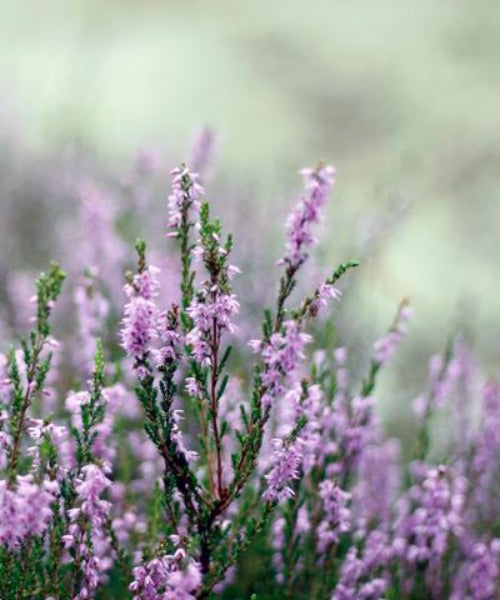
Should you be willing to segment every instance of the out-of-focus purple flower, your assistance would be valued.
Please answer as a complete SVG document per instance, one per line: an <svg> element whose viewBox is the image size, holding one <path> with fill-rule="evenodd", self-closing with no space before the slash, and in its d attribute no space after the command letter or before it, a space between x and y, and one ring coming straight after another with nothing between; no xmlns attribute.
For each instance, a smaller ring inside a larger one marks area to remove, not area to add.
<svg viewBox="0 0 500 600"><path fill-rule="evenodd" d="M359 553L355 547L351 547L348 551L341 568L340 577L332 595L330 600L378 600L382 599L388 586L387 579L376 575L372 572L378 565L368 563L364 556L359 557Z"/></svg>
<svg viewBox="0 0 500 600"><path fill-rule="evenodd" d="M363 529L375 525L382 530L387 530L390 524L393 506L399 490L400 482L400 475L398 461L400 450L400 446L397 440L388 440L381 444L370 444L362 452L358 468L358 480L353 492L354 498L355 513L358 520L358 526Z"/></svg>
<svg viewBox="0 0 500 600"><path fill-rule="evenodd" d="M322 501L323 513L323 518L320 523L317 530L317 549L320 554L324 554L330 546L339 542L340 535L351 529L351 512L347 505L351 498L351 494L341 489L337 484L330 480L324 480L319 487L319 495Z"/></svg>
<svg viewBox="0 0 500 600"><path fill-rule="evenodd" d="M67 247L66 240L71 239L77 245L67 256L70 271L80 274L86 268L99 269L99 277L106 285L115 300L119 301L122 268L124 264L127 251L126 246L116 230L116 222L119 215L115 199L98 187L95 182L88 179L79 183L78 190L79 212L78 218L73 220L70 224L71 229L66 228L62 229L61 242L63 248Z"/></svg>
<svg viewBox="0 0 500 600"><path fill-rule="evenodd" d="M283 573L285 566L282 552L285 542L285 535L284 535L286 523L285 518L280 516L274 520L272 527L272 536L271 541L274 552L273 553L273 565L276 575L276 581L280 584L284 584L284 573Z"/></svg>
<svg viewBox="0 0 500 600"><path fill-rule="evenodd" d="M389 361L398 347L407 331L408 323L414 313L405 301L401 306L399 310L393 325L386 335L375 342L373 349L373 360L380 365Z"/></svg>
<svg viewBox="0 0 500 600"><path fill-rule="evenodd" d="M323 407L323 399L324 394L319 385L308 385L305 390L297 383L294 398L293 425L301 418L305 418L306 422L299 435L303 441L303 469L305 474L309 473L317 462L320 455L321 455L320 448L322 442L320 432L321 424L320 420Z"/></svg>
<svg viewBox="0 0 500 600"><path fill-rule="evenodd" d="M78 342L75 346L75 365L79 366L79 371L83 376L87 376L91 373L93 365L93 361L96 348L96 338L102 334L105 319L109 313L110 307L109 303L100 292L95 285L95 278L86 275L77 286L74 291L74 300L77 308L78 326Z"/></svg>
<svg viewBox="0 0 500 600"><path fill-rule="evenodd" d="M440 355L435 355L429 360L428 375L428 391L415 399L413 403L413 409L416 416L420 419L425 419L434 410L442 408L449 399L461 374L460 365L454 357L447 359Z"/></svg>
<svg viewBox="0 0 500 600"><path fill-rule="evenodd" d="M439 567L453 536L459 538L463 533L463 513L467 483L465 479L446 466L428 469L423 481L409 489L406 495L398 503L398 516L395 523L395 530L393 549L403 563L414 569L419 565L429 563L429 573L435 572Z"/></svg>
<svg viewBox="0 0 500 600"><path fill-rule="evenodd" d="M315 239L312 233L312 226L320 221L320 212L325 202L327 195L334 183L335 168L328 165L320 165L317 169L306 168L301 171L304 180L305 192L287 220L287 231L286 254L280 262L288 265L295 270L306 260L308 249L314 244Z"/></svg>
<svg viewBox="0 0 500 600"><path fill-rule="evenodd" d="M482 421L475 442L475 451L472 463L474 509L479 520L487 523L496 522L500 517L500 484L499 480L500 466L500 383L494 382L487 382L483 388L482 393Z"/></svg>
<svg viewBox="0 0 500 600"><path fill-rule="evenodd" d="M0 469L5 469L8 463L8 453L10 449L12 441L10 434L4 431L0 431Z"/></svg>
<svg viewBox="0 0 500 600"><path fill-rule="evenodd" d="M458 573L454 580L453 590L449 600L495 600L500 589L500 538L497 538L488 543L476 541L472 543L467 556Z"/></svg>
<svg viewBox="0 0 500 600"><path fill-rule="evenodd" d="M45 533L53 518L52 505L59 492L59 486L57 482L45 478L41 485L36 484L32 475L17 476L15 486L9 487L7 480L0 480L0 543L11 551L16 551L32 536L40 536Z"/></svg>
<svg viewBox="0 0 500 600"><path fill-rule="evenodd" d="M201 585L202 579L200 565L189 557L183 549L179 547L174 554L166 554L134 569L134 581L130 584L129 589L133 594L134 600L195 600L195 594Z"/></svg>

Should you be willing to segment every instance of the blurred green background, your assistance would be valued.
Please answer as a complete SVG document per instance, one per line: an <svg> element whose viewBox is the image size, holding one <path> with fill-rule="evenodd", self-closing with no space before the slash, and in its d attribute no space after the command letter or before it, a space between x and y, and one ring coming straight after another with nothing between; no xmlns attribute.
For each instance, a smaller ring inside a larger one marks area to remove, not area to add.
<svg viewBox="0 0 500 600"><path fill-rule="evenodd" d="M500 4L485 0L400 2L396 0L250 1L18 0L0 3L0 123L4 139L21 136L26 153L59 153L76 141L106 164L118 165L143 145L172 148L182 157L194 129L207 122L223 134L215 177L240 182L243 196L234 195L234 203L250 201L267 215L281 242L283 209L293 201L299 166L325 159L338 166L337 187L323 231L322 257L334 265L357 249L365 255L350 319L360 333L389 321L400 298L410 296L416 315L406 353L417 358L406 370L424 376L427 353L442 350L449 334L458 328L467 330L489 372L498 372L500 229L500 35Z"/></svg>

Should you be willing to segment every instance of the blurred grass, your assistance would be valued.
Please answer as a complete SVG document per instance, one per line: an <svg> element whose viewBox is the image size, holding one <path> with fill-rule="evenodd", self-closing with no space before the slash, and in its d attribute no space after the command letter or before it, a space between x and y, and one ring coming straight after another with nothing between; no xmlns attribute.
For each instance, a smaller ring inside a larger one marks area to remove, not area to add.
<svg viewBox="0 0 500 600"><path fill-rule="evenodd" d="M500 136L499 5L486 0L406 3L389 0L265 2L261 0L235 2L98 0L73 1L19 0L0 4L0 122L5 131L19 128L26 144L37 152L56 151L75 139L105 161L120 161L147 143L183 149L194 127L207 122L223 132L224 140L218 172L253 185L263 209L279 224L285 191L296 185L295 170L322 157L338 165L338 184L325 232L328 263L343 259L358 231L353 225L402 201L412 205L408 215L375 253L365 259L354 310L348 314L361 333L377 319L388 323L400 297L410 296L417 312L411 351L423 355L418 376L422 376L425 352L442 348L451 330L458 326L473 333L486 366L494 372L499 358L497 339L500 286L497 275L500 262ZM342 220L336 220L336 205L342 206Z"/></svg>

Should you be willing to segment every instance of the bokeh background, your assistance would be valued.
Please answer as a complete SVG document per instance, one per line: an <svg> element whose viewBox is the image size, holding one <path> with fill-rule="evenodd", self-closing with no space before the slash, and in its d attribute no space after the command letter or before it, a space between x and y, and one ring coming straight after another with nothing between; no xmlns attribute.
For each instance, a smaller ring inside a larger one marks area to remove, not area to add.
<svg viewBox="0 0 500 600"><path fill-rule="evenodd" d="M244 266L265 298L268 280L263 265L271 272L283 239L283 218L299 191L298 168L324 158L338 167L337 185L322 231L319 262L326 265L359 255L363 261L338 316L354 343L381 333L401 298L409 296L416 314L409 337L384 382L386 407L395 408L421 386L430 353L441 351L456 330L466 334L488 374L498 374L500 282L500 37L498 33L500 6L489 0L409 3L392 0L246 1L144 0L20 0L0 3L0 276L8 279L9 269L37 269L52 251L42 246L69 221L77 219L65 201L73 179L90 170L125 191L138 149L146 149L159 159L157 169L165 173L187 154L194 130L207 123L219 132L218 155L212 171L211 194L223 219L245 239ZM164 210L167 189L157 189L158 211Z"/></svg>

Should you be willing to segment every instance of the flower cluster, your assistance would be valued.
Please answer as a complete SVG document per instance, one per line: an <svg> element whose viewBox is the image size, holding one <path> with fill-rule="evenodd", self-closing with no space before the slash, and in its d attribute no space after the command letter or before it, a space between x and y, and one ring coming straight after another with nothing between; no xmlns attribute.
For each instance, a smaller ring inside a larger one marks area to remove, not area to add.
<svg viewBox="0 0 500 600"><path fill-rule="evenodd" d="M145 564L134 569L134 580L130 585L134 600L192 600L196 598L195 593L200 587L202 577L199 564L189 559L184 549L179 547L173 554L167 554L154 559ZM178 536L171 536L176 542Z"/></svg>
<svg viewBox="0 0 500 600"><path fill-rule="evenodd" d="M301 171L304 182L305 192L294 210L290 215L287 222L287 242L286 253L282 260L292 268L296 269L307 259L307 251L313 244L315 240L311 230L312 225L317 224L320 218L320 212L326 200L327 195L334 183L335 169L328 165L320 165L317 169L307 168Z"/></svg>
<svg viewBox="0 0 500 600"><path fill-rule="evenodd" d="M329 546L333 544L338 544L341 534L350 530L351 511L346 505L350 499L350 494L344 491L331 480L324 480L319 487L319 494L322 504L324 516L318 527L317 533L318 537L318 550L320 554L325 553Z"/></svg>
<svg viewBox="0 0 500 600"><path fill-rule="evenodd" d="M199 182L197 173L192 172L186 165L171 170L172 182L172 188L168 200L169 216L168 223L168 227L176 229L181 226L183 217L189 209L193 209L195 212L199 211L200 205L200 198L204 192L203 188Z"/></svg>
<svg viewBox="0 0 500 600"><path fill-rule="evenodd" d="M158 270L150 266L133 277L132 281L124 287L128 300L124 312L123 327L121 332L122 346L130 356L135 357L145 358L152 348L152 344L156 337L157 332L156 328L158 315L155 300L158 288L158 283L156 277Z"/></svg>
<svg viewBox="0 0 500 600"><path fill-rule="evenodd" d="M266 501L273 502L280 502L294 495L294 491L290 486L293 481L299 479L299 473L303 458L303 439L297 438L289 443L287 443L280 439L274 439L273 442L274 449L272 459L273 466L270 472L266 476L267 486L263 496Z"/></svg>
<svg viewBox="0 0 500 600"><path fill-rule="evenodd" d="M70 549L73 560L80 567L81 577L81 586L77 599L94 598L101 574L107 570L111 563L105 557L108 542L106 532L106 524L111 505L108 501L102 499L101 496L111 483L98 466L93 463L82 468L82 478L77 480L75 487L77 498L76 506L68 511L71 522L66 533L63 538L66 548Z"/></svg>
<svg viewBox="0 0 500 600"><path fill-rule="evenodd" d="M65 276L56 264L37 280L31 330L5 355L0 354L0 597L4 600L23 598L174 600L217 598L352 600L408 599L495 600L500 589L500 383L484 380L463 338L449 344L444 354L431 358L425 388L414 403L406 402L407 427L393 428L406 434L397 439L388 437L378 409L378 377L405 338L411 311L403 301L390 328L366 352L346 350L341 328L311 328L311 322L331 301L341 299L339 279L358 263L347 261L294 305L302 266L314 242L313 231L334 179L334 168L325 165L303 171L306 191L288 221L285 255L274 306L265 309L261 332L245 337L252 320L240 326L239 270L232 263L233 237L223 235L221 221L211 217L198 174L183 165L173 171L168 211L169 244L178 248L179 265L172 270L162 268L163 294L159 285L159 270L150 265L145 242L136 241L137 269L126 273L124 309L117 309L106 263L106 236L116 235L113 208L100 207L101 193L89 187L81 199L99 249L74 288L77 315L59 345L52 336L52 318ZM213 140L208 132L199 138L193 157L203 179ZM141 178L153 168L143 160ZM449 432L442 426L450 421L458 426Z"/></svg>
<svg viewBox="0 0 500 600"><path fill-rule="evenodd" d="M57 482L49 480L44 480L41 485L36 483L32 475L17 476L15 488L10 489L5 480L0 481L0 543L10 550L17 550L32 537L39 537L47 530L53 518L52 505L59 490ZM36 511L32 510L36 506Z"/></svg>
<svg viewBox="0 0 500 600"><path fill-rule="evenodd" d="M266 408L271 406L274 399L283 394L286 390L285 380L294 381L294 376L301 361L305 356L304 351L306 344L311 341L311 336L301 331L296 321L290 320L283 323L283 332L276 332L271 335L267 343L260 340L252 340L250 344L253 351L261 354L265 369L262 378L266 391L262 398L262 403Z"/></svg>

